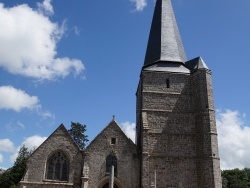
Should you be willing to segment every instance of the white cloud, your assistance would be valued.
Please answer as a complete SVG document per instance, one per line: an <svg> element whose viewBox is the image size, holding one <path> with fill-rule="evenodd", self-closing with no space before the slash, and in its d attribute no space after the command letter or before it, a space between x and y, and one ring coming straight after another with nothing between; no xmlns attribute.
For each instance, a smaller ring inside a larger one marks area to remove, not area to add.
<svg viewBox="0 0 250 188"><path fill-rule="evenodd" d="M39 100L37 96L32 96L28 95L25 91L18 89L15 88L11 86L0 86L0 109L13 110L18 112L25 108L28 109L33 109L38 107L39 105Z"/></svg>
<svg viewBox="0 0 250 188"><path fill-rule="evenodd" d="M76 59L70 59L66 57L67 58L59 58L55 59L55 62L52 67L55 72L55 76L59 76L64 77L68 75L71 72L75 73L75 75L79 75L84 68L84 67L80 60Z"/></svg>
<svg viewBox="0 0 250 188"><path fill-rule="evenodd" d="M47 138L48 137L42 137L38 135L33 135L33 136L25 138L26 139L22 142L21 146L24 145L30 150L31 150L40 146Z"/></svg>
<svg viewBox="0 0 250 188"><path fill-rule="evenodd" d="M4 155L0 154L0 163L4 162L3 161L3 156ZM1 169L1 168L0 167L0 169Z"/></svg>
<svg viewBox="0 0 250 188"><path fill-rule="evenodd" d="M125 122L123 123L121 123L121 127L125 134L135 143L135 123Z"/></svg>
<svg viewBox="0 0 250 188"><path fill-rule="evenodd" d="M48 15L53 15L54 13L53 6L51 4L51 0L44 0L43 3L38 2L37 5L38 7L38 11L44 14L44 13Z"/></svg>
<svg viewBox="0 0 250 188"><path fill-rule="evenodd" d="M58 41L61 39L65 31L65 21L61 26L56 23L52 22L48 16L48 13L53 15L53 8L49 0L44 0L43 3L38 3L38 9L36 10L31 8L25 4L16 6L9 8L5 8L4 4L0 3L0 57L0 66L12 74L17 74L41 80L53 80L59 78L63 78L71 73L77 75L81 74L84 69L84 66L80 59L71 59L67 57L57 57L57 52L56 50Z"/></svg>
<svg viewBox="0 0 250 188"><path fill-rule="evenodd" d="M15 162L18 155L18 151L20 150L16 151L13 155L10 156L10 162L14 164L14 162ZM19 149L20 149L20 148L19 147Z"/></svg>
<svg viewBox="0 0 250 188"><path fill-rule="evenodd" d="M52 113L48 111L45 111L40 108L38 108L37 110L38 116L39 114L42 118L46 119L51 118L51 119L55 119L55 114Z"/></svg>
<svg viewBox="0 0 250 188"><path fill-rule="evenodd" d="M218 114L217 122L218 132L218 140L220 153L221 163L221 168L224 169L242 168L250 166L249 155L250 157L250 127L244 124L243 118L247 115L242 114L242 115L237 111L227 110L225 111L219 111Z"/></svg>
<svg viewBox="0 0 250 188"><path fill-rule="evenodd" d="M76 35L79 36L80 36L81 29L80 31L79 27L75 26L73 29Z"/></svg>
<svg viewBox="0 0 250 188"><path fill-rule="evenodd" d="M17 124L20 129L25 129L25 125L19 121L18 120Z"/></svg>
<svg viewBox="0 0 250 188"><path fill-rule="evenodd" d="M129 0L134 3L135 3L136 12L137 11L141 11L145 8L147 4L146 0Z"/></svg>
<svg viewBox="0 0 250 188"><path fill-rule="evenodd" d="M33 135L33 136L25 138L21 145L18 147L17 148L15 152L10 158L11 162L15 163L13 162L15 161L17 156L18 156L18 153L20 149L24 144L28 149L29 150L33 150L40 146L47 138L48 137L42 137L38 135Z"/></svg>
<svg viewBox="0 0 250 188"><path fill-rule="evenodd" d="M6 128L8 132L12 132L16 131L23 130L25 129L25 125L22 123L18 121L15 123L10 122L5 125L5 129Z"/></svg>
<svg viewBox="0 0 250 188"><path fill-rule="evenodd" d="M0 174L4 172L4 171L8 169L4 167L2 167L0 165Z"/></svg>
<svg viewBox="0 0 250 188"><path fill-rule="evenodd" d="M3 152L10 153L15 151L15 148L13 143L10 139L6 138L8 139L0 139L0 152Z"/></svg>
<svg viewBox="0 0 250 188"><path fill-rule="evenodd" d="M8 138L4 139L0 139L0 163L2 163L4 159L4 156L7 157L9 156L11 162L14 163L14 161L15 161L19 151L22 146L24 145L30 150L32 150L40 146L47 138L48 137L42 137L38 135L33 135L33 136L25 138L23 142L22 142L20 146L16 147L14 146L13 142L9 139ZM8 153L10 154L6 154L3 156L2 152Z"/></svg>

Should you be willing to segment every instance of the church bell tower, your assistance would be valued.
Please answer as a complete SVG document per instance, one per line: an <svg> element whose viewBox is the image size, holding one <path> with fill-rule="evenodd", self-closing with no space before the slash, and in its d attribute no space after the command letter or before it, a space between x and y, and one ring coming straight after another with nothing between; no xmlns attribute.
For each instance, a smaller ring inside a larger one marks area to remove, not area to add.
<svg viewBox="0 0 250 188"><path fill-rule="evenodd" d="M141 160L140 169L140 187L145 188L155 187L160 188L222 188L221 179L216 126L215 115L211 77L211 72L203 60L199 57L187 61L184 48L181 39L170 0L157 0L154 13L144 62L136 95L137 99L136 114L137 118L136 123L137 145Z"/></svg>

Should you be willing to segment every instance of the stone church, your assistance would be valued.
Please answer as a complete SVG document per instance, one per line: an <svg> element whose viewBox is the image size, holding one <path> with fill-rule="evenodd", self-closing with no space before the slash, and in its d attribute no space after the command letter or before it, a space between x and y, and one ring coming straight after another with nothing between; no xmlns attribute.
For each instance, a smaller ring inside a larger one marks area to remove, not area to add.
<svg viewBox="0 0 250 188"><path fill-rule="evenodd" d="M145 57L136 94L137 99L136 110L136 143L134 144L124 133L114 119L103 129L87 147L85 151L81 151L69 134L64 126L60 125L28 159L26 172L20 183L20 188L106 188L110 187L121 188L222 188L221 182L220 161L218 153L217 132L211 78L211 72L200 56L187 61L170 0L157 0L154 13ZM113 184L109 185L110 180Z"/></svg>

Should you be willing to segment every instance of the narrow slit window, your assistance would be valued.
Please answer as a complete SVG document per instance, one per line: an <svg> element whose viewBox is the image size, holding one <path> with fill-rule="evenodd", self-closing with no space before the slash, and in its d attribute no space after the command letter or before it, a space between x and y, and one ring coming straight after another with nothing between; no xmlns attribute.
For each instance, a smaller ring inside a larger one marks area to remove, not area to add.
<svg viewBox="0 0 250 188"><path fill-rule="evenodd" d="M166 80L166 87L169 88L170 88L170 82L168 77Z"/></svg>

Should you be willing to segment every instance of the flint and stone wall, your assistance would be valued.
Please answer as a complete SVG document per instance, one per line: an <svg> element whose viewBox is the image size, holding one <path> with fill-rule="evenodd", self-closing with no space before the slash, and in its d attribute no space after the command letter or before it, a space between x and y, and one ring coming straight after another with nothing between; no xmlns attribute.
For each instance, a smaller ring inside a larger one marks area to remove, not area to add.
<svg viewBox="0 0 250 188"><path fill-rule="evenodd" d="M140 144L142 160L141 183L141 188L148 188L154 184L155 174L156 176L157 188L175 188L179 187L198 188L208 187L211 188L220 188L221 184L216 130L211 81L211 76L209 70L199 70L192 74L162 72L150 71L142 71L141 78L137 94L137 106L141 106L141 109L137 109L137 129L142 131L137 135L139 139L137 143ZM169 82L169 88L167 85L167 79Z"/></svg>

